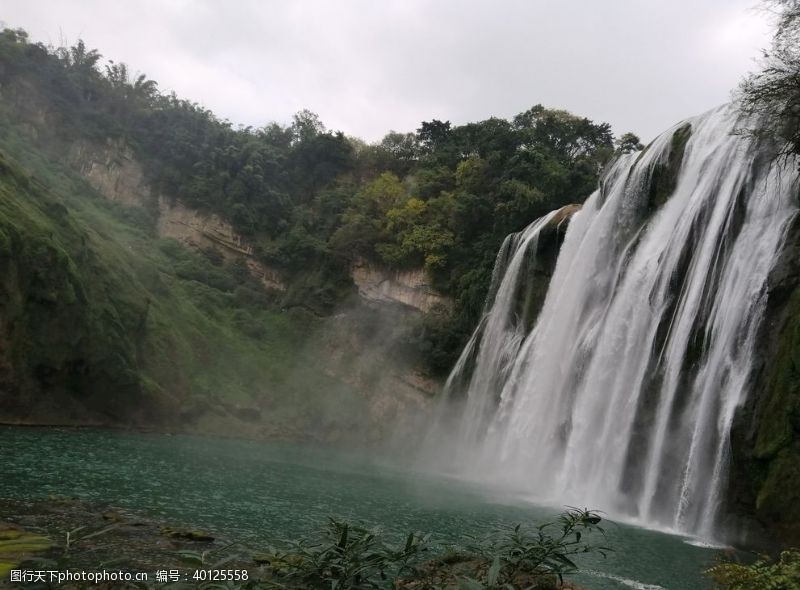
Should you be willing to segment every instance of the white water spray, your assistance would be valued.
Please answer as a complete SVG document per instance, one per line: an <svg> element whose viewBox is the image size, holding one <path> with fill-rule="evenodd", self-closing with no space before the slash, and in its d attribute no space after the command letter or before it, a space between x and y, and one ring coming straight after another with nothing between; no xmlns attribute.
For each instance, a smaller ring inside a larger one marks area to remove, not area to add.
<svg viewBox="0 0 800 590"><path fill-rule="evenodd" d="M595 192L570 222L542 308L532 328L519 302L528 280L526 260L535 255L538 236L554 213L506 240L500 252L486 313L445 386L448 400L434 432L453 431L446 446L438 439L436 452L456 474L522 490L541 501L591 506L650 525L711 538L724 494L731 424L750 387L756 334L766 301L765 284L784 239L787 223L795 213L796 173L765 160L753 140L733 133L737 124L735 108L726 106L677 126L660 136L642 153L623 156L612 166Z"/></svg>

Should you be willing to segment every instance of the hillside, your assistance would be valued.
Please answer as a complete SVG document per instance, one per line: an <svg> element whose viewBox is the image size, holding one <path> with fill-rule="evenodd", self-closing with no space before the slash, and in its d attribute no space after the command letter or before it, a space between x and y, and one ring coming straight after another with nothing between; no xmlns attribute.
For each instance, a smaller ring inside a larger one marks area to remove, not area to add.
<svg viewBox="0 0 800 590"><path fill-rule="evenodd" d="M129 425L266 436L333 439L380 438L429 403L481 313L496 251L505 235L552 208L583 199L595 185L601 164L614 152L609 126L537 106L509 121L497 119L456 127L441 121L424 122L416 133L390 133L375 146L326 129L313 113L301 111L289 127L272 123L260 129L236 128L193 103L158 91L156 83L113 62L101 68L101 56L81 43L57 50L29 42L24 31L6 30L0 34L0 97L4 247L2 289L3 376L2 419L7 422Z"/></svg>
<svg viewBox="0 0 800 590"><path fill-rule="evenodd" d="M172 240L154 238L153 221L141 208L128 209L107 201L70 171L57 166L15 143L6 129L2 147L2 237L3 383L2 412L5 420L41 423L90 423L149 426L189 422L201 429L223 428L230 417L255 423L263 407L276 406L259 426L280 436L293 436L291 429L307 429L323 413L324 401L308 397L313 392L337 398L342 415L325 414L332 422L347 417L345 399L357 404L354 393L317 370L297 370L306 363L303 333L316 330L316 318L300 311L289 315L268 310L267 296L246 271L235 265L222 266ZM10 152L24 156L27 169L9 157Z"/></svg>

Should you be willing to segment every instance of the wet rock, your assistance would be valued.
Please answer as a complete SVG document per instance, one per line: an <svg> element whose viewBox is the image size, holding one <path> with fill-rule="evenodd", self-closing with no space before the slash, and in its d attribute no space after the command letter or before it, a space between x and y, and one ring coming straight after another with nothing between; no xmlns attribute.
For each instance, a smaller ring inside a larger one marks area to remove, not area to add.
<svg viewBox="0 0 800 590"><path fill-rule="evenodd" d="M214 541L215 537L201 530L193 530L175 529L168 527L164 527L161 532L165 536L176 539L182 539L197 542L209 543Z"/></svg>
<svg viewBox="0 0 800 590"><path fill-rule="evenodd" d="M9 572L20 564L48 550L52 544L49 538L25 530L14 524L0 521L0 579L6 578Z"/></svg>

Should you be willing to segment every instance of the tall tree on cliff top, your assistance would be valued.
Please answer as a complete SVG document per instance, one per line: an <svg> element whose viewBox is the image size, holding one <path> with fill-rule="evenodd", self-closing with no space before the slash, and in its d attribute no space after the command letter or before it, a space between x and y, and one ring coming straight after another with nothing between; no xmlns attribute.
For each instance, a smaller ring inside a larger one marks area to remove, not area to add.
<svg viewBox="0 0 800 590"><path fill-rule="evenodd" d="M762 119L763 128L757 133L770 135L779 141L783 155L800 154L800 0L768 0L768 5L776 11L778 22L771 49L764 52L764 68L761 72L748 76L741 85L742 106L747 113L759 115Z"/></svg>

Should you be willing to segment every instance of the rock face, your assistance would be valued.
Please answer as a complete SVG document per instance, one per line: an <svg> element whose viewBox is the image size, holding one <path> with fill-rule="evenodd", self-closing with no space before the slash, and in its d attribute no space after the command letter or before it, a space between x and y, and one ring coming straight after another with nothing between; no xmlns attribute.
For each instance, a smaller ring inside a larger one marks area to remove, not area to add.
<svg viewBox="0 0 800 590"><path fill-rule="evenodd" d="M441 389L442 383L421 373L416 364L418 359L406 354L403 345L411 326L422 317L422 312L403 306L362 300L327 319L317 342L319 349L316 355L324 365L327 372L363 394L368 399L368 416L364 416L368 429L368 438L375 441L384 440L392 433L412 436L421 419L427 415L436 395Z"/></svg>
<svg viewBox="0 0 800 590"><path fill-rule="evenodd" d="M360 297L333 316L325 319L318 342L312 344L325 372L363 394L369 410L363 421L368 439L385 440L392 432L413 430L418 418L425 415L433 397L442 387L439 381L425 377L416 366L415 360L405 357L402 348L412 325L428 312L448 312L451 301L437 293L423 270L392 271L360 260L351 270L351 278L357 287ZM244 260L250 272L268 290L287 291L288 285L282 272L263 263L254 256L253 246L235 231L232 225L218 215L194 209L168 196L155 194L130 149L120 142L112 142L99 146L84 142L76 142L69 151L69 161L98 192L110 200L128 207L142 207L156 214L157 237L177 240L187 246L204 251L212 249L228 261ZM332 432L331 438L347 440L349 433ZM257 428L257 416L245 428ZM238 414L227 407L226 413Z"/></svg>
<svg viewBox="0 0 800 590"><path fill-rule="evenodd" d="M148 206L152 199L151 191L145 180L143 171L130 148L121 142L113 141L104 146L99 146L83 141L79 141L72 144L68 158L70 162L86 179L93 188L110 200L128 206Z"/></svg>
<svg viewBox="0 0 800 590"><path fill-rule="evenodd" d="M529 270L530 276L526 283L527 288L519 291L519 314L531 329L544 303L552 276L555 270L560 249L569 223L573 215L582 209L580 204L570 204L559 209L546 226L542 228L537 243L535 255L531 261Z"/></svg>
<svg viewBox="0 0 800 590"><path fill-rule="evenodd" d="M235 231L232 225L217 215L196 210L168 196L154 194L146 180L143 170L130 148L121 142L112 141L100 146L79 140L70 147L69 161L98 192L110 200L126 206L140 206L157 212L157 233L160 238L170 238L197 249L214 249L230 261L243 257L252 275L260 280L265 288L282 291L287 290L286 280L280 270L266 265L254 257L253 247ZM424 312L429 312L437 308L450 309L452 302L434 290L425 271L421 269L394 271L360 260L351 267L351 277L361 297L367 301L402 305Z"/></svg>
<svg viewBox="0 0 800 590"><path fill-rule="evenodd" d="M767 306L759 337L759 361L754 379L753 393L745 406L740 409L732 434L732 458L729 492L731 511L742 519L746 531L767 529L771 540L779 539L788 543L800 543L800 217L796 217L789 229L784 249L769 277Z"/></svg>
<svg viewBox="0 0 800 590"><path fill-rule="evenodd" d="M264 264L253 257L253 248L234 229L232 225L215 214L202 212L185 206L179 201L163 195L155 195L147 182L143 171L130 148L123 143L112 141L102 147L79 140L70 148L69 161L86 179L93 188L110 200L129 207L136 206L157 211L157 237L174 239L188 246L201 250L214 249L229 261L242 258L253 276L259 279L266 289L285 291L286 285L280 271Z"/></svg>
<svg viewBox="0 0 800 590"><path fill-rule="evenodd" d="M216 250L227 260L244 259L251 275L259 279L265 288L282 291L286 290L286 284L280 271L262 263L254 258L252 246L236 233L232 226L215 214L203 213L185 206L178 201L161 196L158 199L158 215L157 230L159 237L174 239L188 246L203 250L210 248Z"/></svg>
<svg viewBox="0 0 800 590"><path fill-rule="evenodd" d="M426 312L432 311L437 306L450 309L451 301L434 290L425 271L420 269L401 271L390 271L360 259L351 268L351 276L358 290L360 296L367 300L372 301L405 305Z"/></svg>
<svg viewBox="0 0 800 590"><path fill-rule="evenodd" d="M159 216L157 225L158 235L165 238L171 238L190 246L202 248L209 247L218 247L223 254L233 258L244 256L250 257L253 253L252 247L235 232L230 224L224 221L217 214L206 214L187 207L178 201L173 201L161 196L158 201Z"/></svg>

